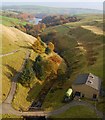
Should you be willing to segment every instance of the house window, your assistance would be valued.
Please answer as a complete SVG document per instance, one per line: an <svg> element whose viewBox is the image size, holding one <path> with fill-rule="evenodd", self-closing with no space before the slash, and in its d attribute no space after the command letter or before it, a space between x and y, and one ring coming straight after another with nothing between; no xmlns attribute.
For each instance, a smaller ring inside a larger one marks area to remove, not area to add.
<svg viewBox="0 0 105 120"><path fill-rule="evenodd" d="M97 97L97 95L95 94L93 94L93 99L96 99Z"/></svg>

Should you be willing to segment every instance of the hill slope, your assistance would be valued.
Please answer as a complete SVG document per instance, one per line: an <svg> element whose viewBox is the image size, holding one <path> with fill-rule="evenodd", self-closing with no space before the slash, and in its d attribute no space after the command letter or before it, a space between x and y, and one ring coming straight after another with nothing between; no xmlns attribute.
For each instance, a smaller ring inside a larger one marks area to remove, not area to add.
<svg viewBox="0 0 105 120"><path fill-rule="evenodd" d="M42 39L44 42L48 42L50 41L54 43L55 45L55 49L66 62L68 65L68 77L70 77L66 79L69 79L64 83L63 88L62 90L56 90L56 91L53 95L54 97L51 99L52 94L49 92L48 97L47 95L44 105L43 103L43 108L52 109L54 109L62 105L61 99L62 101L64 96L66 91L67 91L67 88L71 87L71 86L73 82L79 74L84 73L90 73L90 72L98 76L102 79L102 85L105 89L105 76L103 73L103 68L104 64L103 61L105 61L103 55L103 51L105 47L104 40L104 38L105 36L98 34L97 35L93 28L91 32L91 30L88 30L80 26L82 26L87 24L86 22L84 25L84 20L82 24L82 22L72 23L56 26L47 28L43 31L42 35ZM94 27L98 29L98 27L94 25L90 27ZM58 97L58 93L59 94L59 98ZM56 98L58 98L58 99L56 101ZM89 22L91 23L90 19ZM101 28L100 31L102 31Z"/></svg>
<svg viewBox="0 0 105 120"><path fill-rule="evenodd" d="M3 48L2 46L2 52L5 53L13 51L11 50L19 49L21 45L22 46L26 45L31 44L37 39L31 36L32 35L27 35L27 34L17 29L12 27L8 27L0 24L0 26L2 29L2 31L0 31L0 35L2 36L2 44Z"/></svg>
<svg viewBox="0 0 105 120"><path fill-rule="evenodd" d="M26 55L27 50L29 50L29 44L31 44L35 41L37 40L37 39L31 36L26 34L15 28L11 27L7 27L3 25L0 24L0 26L2 29L0 32L0 36L2 36L2 54L4 55L8 53L13 52L17 50L19 50L15 53L7 56L1 57L0 56L0 61L2 58L2 86L3 84L2 89L3 87L2 96L3 94L2 99L3 101L7 96L9 92L11 85L11 81L13 77L17 72L20 68L23 62ZM1 97L0 100L1 102Z"/></svg>
<svg viewBox="0 0 105 120"><path fill-rule="evenodd" d="M22 79L18 78L17 88L16 89L16 93L13 100L13 107L18 110L27 110L30 105L32 102L36 97L45 83L42 81L45 81L52 73L53 71L56 75L58 70L60 66L61 68L61 62L64 62L60 56L53 51L53 50L47 53L45 51L48 47L45 43L40 40L33 37L13 27L9 27L2 25L0 25L1 28L2 26L2 30L0 33L2 36L2 57L0 57L1 60L2 58L2 89L2 100L0 97L0 102L4 101L7 97L9 93L11 86L12 81L14 77L19 71L26 57L28 51L30 51L30 55L27 60L29 63L29 69L34 67L33 66L36 58L37 57L40 55L42 61L38 62L38 65L41 65L42 67L37 69L41 70L39 71L43 70L43 73L40 75L37 71L37 77L35 74L35 77L30 85L31 86L25 86L19 81ZM12 52L14 53L12 54L7 54L10 53ZM15 53L14 51L18 50ZM5 55L6 53L6 57ZM36 72L35 70L34 72ZM38 76L39 74L39 78ZM51 44L50 45L51 47Z"/></svg>
<svg viewBox="0 0 105 120"><path fill-rule="evenodd" d="M16 18L14 18L3 16L0 15L0 23L4 25L9 26L22 25L24 25L28 22L25 22Z"/></svg>

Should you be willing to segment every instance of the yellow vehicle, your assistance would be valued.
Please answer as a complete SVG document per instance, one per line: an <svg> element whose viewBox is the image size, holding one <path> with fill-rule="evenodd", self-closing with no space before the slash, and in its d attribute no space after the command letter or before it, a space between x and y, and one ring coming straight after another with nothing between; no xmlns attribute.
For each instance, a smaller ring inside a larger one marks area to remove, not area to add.
<svg viewBox="0 0 105 120"><path fill-rule="evenodd" d="M72 100L73 100L73 90L70 88L69 88L66 93L65 97L64 98L64 102L68 102Z"/></svg>

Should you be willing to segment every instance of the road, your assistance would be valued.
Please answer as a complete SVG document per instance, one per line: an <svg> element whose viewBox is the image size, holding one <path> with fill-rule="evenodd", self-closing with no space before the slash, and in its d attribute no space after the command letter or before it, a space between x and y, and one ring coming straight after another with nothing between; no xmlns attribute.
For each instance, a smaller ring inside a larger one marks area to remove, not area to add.
<svg viewBox="0 0 105 120"><path fill-rule="evenodd" d="M19 49L5 54L0 55L0 57L2 57L10 55L15 53L21 50Z"/></svg>
<svg viewBox="0 0 105 120"><path fill-rule="evenodd" d="M94 111L96 112L97 116L101 118L105 117L104 115L103 117L103 113L97 110L95 106L87 102L83 101L78 101L76 100L75 102L75 100L71 102L56 110L48 113L47 116L55 115L60 114L71 108L71 107L80 105L88 107Z"/></svg>
<svg viewBox="0 0 105 120"><path fill-rule="evenodd" d="M105 118L105 116L103 116L103 113L102 113L95 108L96 107L91 104L84 101L73 101L69 103L58 109L51 112L47 111L32 111L22 112L14 110L11 106L11 104L5 104L7 103L3 104L2 108L3 110L3 114L14 114L18 116L46 116L47 117L55 115L60 114L75 106L81 105L84 106L88 107L94 111L96 112L97 116L101 118Z"/></svg>
<svg viewBox="0 0 105 120"><path fill-rule="evenodd" d="M16 86L17 80L20 75L21 72L23 71L24 67L25 64L27 59L29 58L30 53L31 52L27 51L26 56L22 65L21 66L21 67L17 74L13 77L12 82L11 88L7 98L6 99L2 104L1 106L0 104L0 109L2 109L2 113L5 114L10 114L21 115L21 112L17 111L13 109L11 104L12 102L12 100L14 96L16 90Z"/></svg>

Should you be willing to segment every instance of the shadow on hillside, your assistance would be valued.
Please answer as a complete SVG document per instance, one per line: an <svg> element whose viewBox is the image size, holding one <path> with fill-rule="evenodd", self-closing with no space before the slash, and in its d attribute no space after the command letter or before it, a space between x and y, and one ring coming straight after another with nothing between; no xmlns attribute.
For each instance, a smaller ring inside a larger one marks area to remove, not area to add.
<svg viewBox="0 0 105 120"><path fill-rule="evenodd" d="M19 46L19 47L27 49L32 49L32 47L30 46Z"/></svg>
<svg viewBox="0 0 105 120"><path fill-rule="evenodd" d="M26 99L28 100L26 101L32 102L34 99L35 101L35 99L40 91L42 85L41 85L38 83L36 83L30 90L28 93L28 95Z"/></svg>
<svg viewBox="0 0 105 120"><path fill-rule="evenodd" d="M12 81L16 81L14 80L17 79L20 73L21 72L19 72L15 69L9 65L6 64L5 66L6 66L9 71L9 72L4 73L7 77L9 79Z"/></svg>

